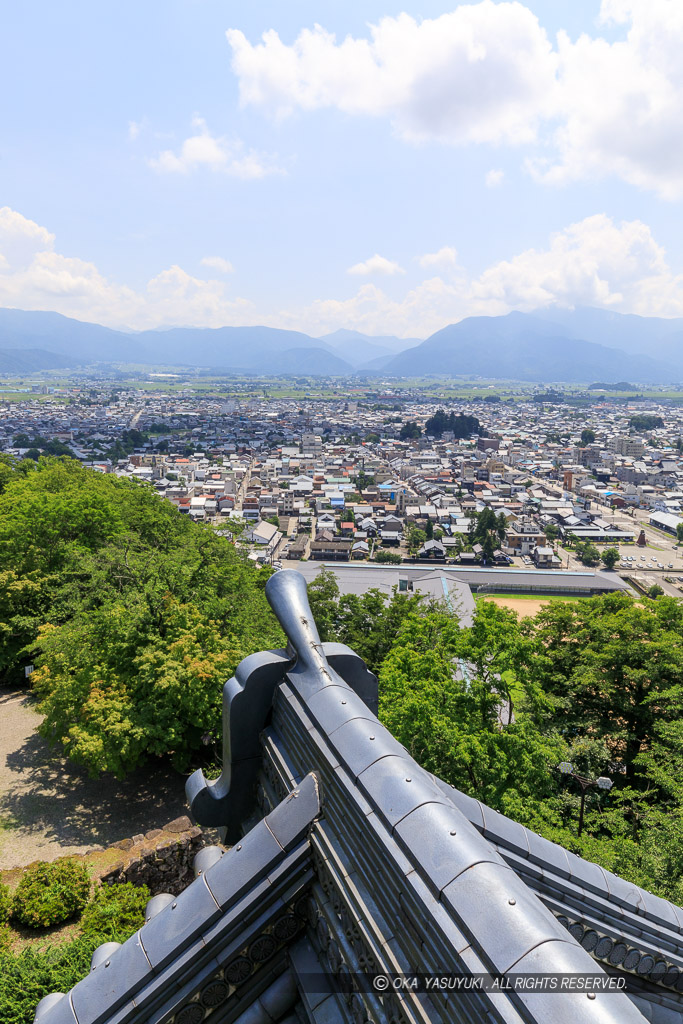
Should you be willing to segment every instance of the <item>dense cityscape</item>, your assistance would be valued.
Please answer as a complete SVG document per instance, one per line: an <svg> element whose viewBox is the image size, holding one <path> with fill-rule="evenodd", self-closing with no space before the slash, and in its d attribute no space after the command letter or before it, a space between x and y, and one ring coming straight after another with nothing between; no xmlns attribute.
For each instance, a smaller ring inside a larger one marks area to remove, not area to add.
<svg viewBox="0 0 683 1024"><path fill-rule="evenodd" d="M656 586L673 595L680 593L683 571L676 530L683 525L683 411L675 401L654 398L610 400L589 391L580 405L561 390L512 391L484 385L476 399L430 400L397 382L365 387L362 398L341 398L339 382L316 382L316 397L258 397L257 382L250 383L251 396L228 398L203 392L190 383L166 390L155 376L152 388L77 382L59 389L32 384L38 393L0 407L0 442L4 451L23 459L58 452L72 456L95 471L145 482L195 521L212 523L230 534L257 562L280 565L301 560L332 562L414 562L564 570L593 566L619 570L640 591ZM488 508L496 517L494 527L475 536L477 518Z"/></svg>

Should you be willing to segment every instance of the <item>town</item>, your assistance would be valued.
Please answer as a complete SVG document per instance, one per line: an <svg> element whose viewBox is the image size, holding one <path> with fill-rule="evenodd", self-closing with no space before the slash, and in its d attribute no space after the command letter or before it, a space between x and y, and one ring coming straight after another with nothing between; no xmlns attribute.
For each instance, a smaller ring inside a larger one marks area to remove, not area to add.
<svg viewBox="0 0 683 1024"><path fill-rule="evenodd" d="M417 566L437 565L518 571L495 577L497 590L548 590L538 572L570 594L586 569L618 570L614 585L679 597L683 587L683 561L678 544L683 534L683 409L669 397L608 398L602 391L584 391L582 403L556 389L471 386L459 397L439 397L399 381L366 382L363 388L311 380L292 397L279 397L275 389L228 379L207 385L153 373L134 383L76 379L53 387L42 381L1 393L0 446L19 459L47 454L70 455L95 470L147 483L189 517L229 534L251 560L278 568L306 562ZM478 576L478 587L491 586L491 576Z"/></svg>

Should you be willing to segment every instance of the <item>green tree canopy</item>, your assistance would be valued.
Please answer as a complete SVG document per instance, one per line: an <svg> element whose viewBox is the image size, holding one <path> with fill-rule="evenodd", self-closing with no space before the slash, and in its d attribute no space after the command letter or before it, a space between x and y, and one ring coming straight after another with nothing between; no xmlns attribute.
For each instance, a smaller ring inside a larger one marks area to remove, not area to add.
<svg viewBox="0 0 683 1024"><path fill-rule="evenodd" d="M122 776L152 756L171 754L178 766L187 764L205 731L219 728L221 687L241 658L255 649L282 645L282 634L265 600L262 588L269 570L257 570L244 560L229 539L178 514L176 508L145 485L89 471L72 459L41 459L30 473L6 464L0 508L0 678L17 682L23 664L32 661L37 667L31 678L45 715L42 733L62 745L70 757L94 773L108 769Z"/></svg>
<svg viewBox="0 0 683 1024"><path fill-rule="evenodd" d="M480 423L476 417L460 413L456 414L452 412L448 414L442 409L438 409L436 413L425 422L425 434L439 438L446 432L452 432L456 438L467 438L480 432Z"/></svg>

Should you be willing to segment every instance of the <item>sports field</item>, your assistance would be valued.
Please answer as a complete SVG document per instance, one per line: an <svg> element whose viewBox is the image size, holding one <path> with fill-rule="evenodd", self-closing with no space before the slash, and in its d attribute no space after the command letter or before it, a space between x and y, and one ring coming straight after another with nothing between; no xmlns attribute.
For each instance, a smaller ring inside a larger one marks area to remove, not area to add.
<svg viewBox="0 0 683 1024"><path fill-rule="evenodd" d="M521 617L531 617L537 614L546 604L557 602L565 602L579 600L585 600L585 598L576 598L558 595L549 595L541 597L530 595L489 595L483 596L478 599L490 601L502 607L508 608L514 611Z"/></svg>

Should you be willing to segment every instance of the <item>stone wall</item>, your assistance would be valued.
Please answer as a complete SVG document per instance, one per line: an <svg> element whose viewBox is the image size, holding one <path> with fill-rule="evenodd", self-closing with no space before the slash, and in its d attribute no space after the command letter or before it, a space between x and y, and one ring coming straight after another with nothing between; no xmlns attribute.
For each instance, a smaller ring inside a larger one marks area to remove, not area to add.
<svg viewBox="0 0 683 1024"><path fill-rule="evenodd" d="M137 885L147 884L152 896L163 891L177 895L194 880L193 861L198 851L207 845L214 843L215 839L206 834L198 827L193 825L188 817L182 816L164 826L116 843L110 850L121 850L122 858L99 876L103 885L130 882Z"/></svg>

